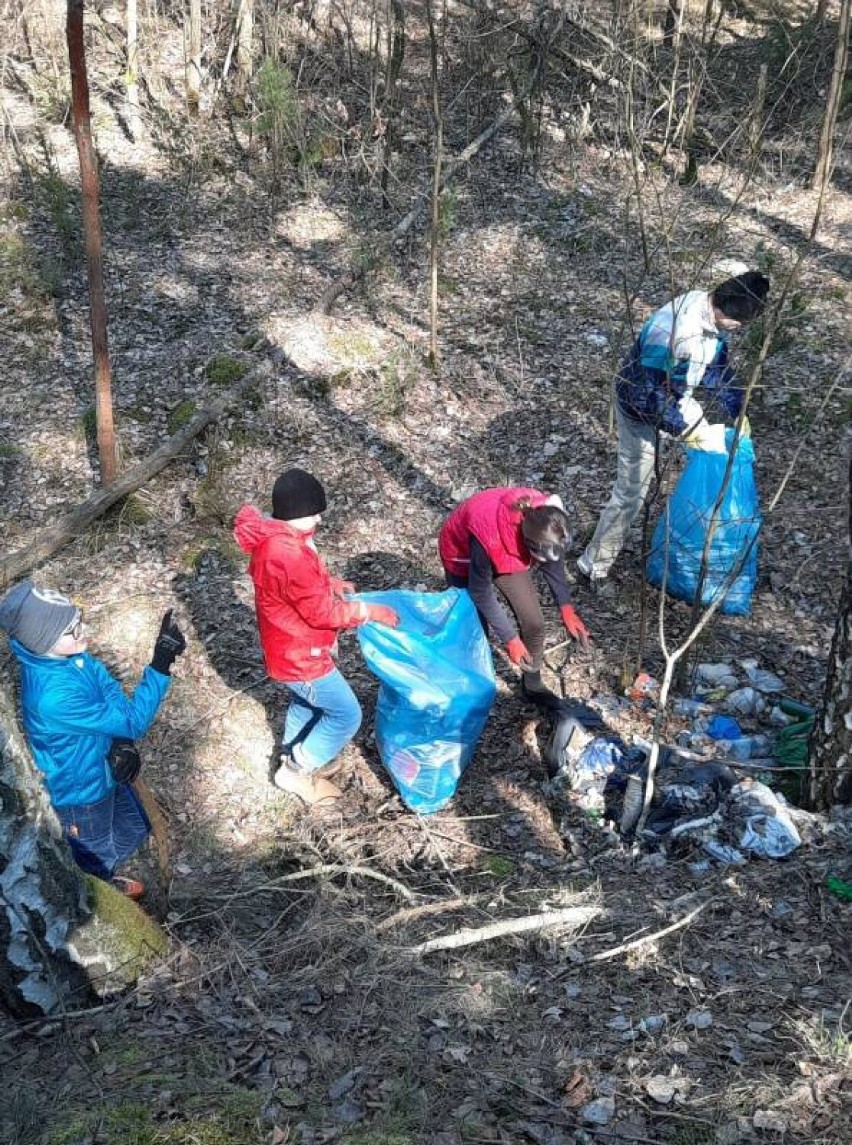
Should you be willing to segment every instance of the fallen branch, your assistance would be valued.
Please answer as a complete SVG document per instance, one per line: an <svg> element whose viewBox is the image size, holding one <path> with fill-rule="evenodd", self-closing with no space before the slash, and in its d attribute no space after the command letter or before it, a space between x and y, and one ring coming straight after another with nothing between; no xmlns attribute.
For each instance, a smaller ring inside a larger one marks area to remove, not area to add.
<svg viewBox="0 0 852 1145"><path fill-rule="evenodd" d="M166 440L155 452L112 482L102 487L78 507L54 524L40 531L37 539L24 548L0 558L0 588L3 588L83 534L89 526L115 504L142 486L171 462L208 425L219 418L222 414L243 392L260 379L269 376L272 368L270 363L264 361L251 370L226 394L198 413L179 431Z"/></svg>
<svg viewBox="0 0 852 1145"><path fill-rule="evenodd" d="M648 943L656 941L674 932L687 926L701 913L709 906L712 900L708 900L676 922L661 930L609 949L592 956L590 961L595 962L607 961L619 955L640 947Z"/></svg>
<svg viewBox="0 0 852 1145"><path fill-rule="evenodd" d="M559 910L500 921L480 928L462 930L434 938L407 949L406 953L416 956L422 956L439 950L456 949L482 943L506 936L524 934L556 927L585 925L603 912L600 907L570 907Z"/></svg>

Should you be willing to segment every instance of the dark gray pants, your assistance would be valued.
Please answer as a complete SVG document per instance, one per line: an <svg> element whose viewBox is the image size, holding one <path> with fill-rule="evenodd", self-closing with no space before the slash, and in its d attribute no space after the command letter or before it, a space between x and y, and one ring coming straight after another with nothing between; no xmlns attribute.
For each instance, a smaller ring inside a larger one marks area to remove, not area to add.
<svg viewBox="0 0 852 1145"><path fill-rule="evenodd" d="M509 605L518 625L520 636L530 655L530 671L536 673L540 672L543 660L545 636L544 619L537 591L529 570L515 573L495 576L494 583ZM467 579L449 573L445 573L447 584L452 587L467 588ZM487 631L487 623L480 613L483 629Z"/></svg>

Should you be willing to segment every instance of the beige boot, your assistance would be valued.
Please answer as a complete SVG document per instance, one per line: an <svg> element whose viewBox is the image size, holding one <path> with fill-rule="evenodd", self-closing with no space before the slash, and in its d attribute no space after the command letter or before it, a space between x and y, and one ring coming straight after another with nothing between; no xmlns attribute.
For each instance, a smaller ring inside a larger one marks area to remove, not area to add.
<svg viewBox="0 0 852 1145"><path fill-rule="evenodd" d="M342 797L342 791L321 775L300 772L283 763L274 775L274 783L280 789L298 798L310 806L336 801Z"/></svg>

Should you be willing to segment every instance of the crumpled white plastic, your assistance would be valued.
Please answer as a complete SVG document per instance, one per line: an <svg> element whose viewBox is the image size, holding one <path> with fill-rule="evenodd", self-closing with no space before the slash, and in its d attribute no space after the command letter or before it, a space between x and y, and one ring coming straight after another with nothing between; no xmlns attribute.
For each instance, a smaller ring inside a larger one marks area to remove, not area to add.
<svg viewBox="0 0 852 1145"><path fill-rule="evenodd" d="M734 787L729 794L729 804L733 812L744 819L743 832L738 844L742 849L763 857L783 858L801 845L801 837L790 816L783 798L758 780L746 779Z"/></svg>

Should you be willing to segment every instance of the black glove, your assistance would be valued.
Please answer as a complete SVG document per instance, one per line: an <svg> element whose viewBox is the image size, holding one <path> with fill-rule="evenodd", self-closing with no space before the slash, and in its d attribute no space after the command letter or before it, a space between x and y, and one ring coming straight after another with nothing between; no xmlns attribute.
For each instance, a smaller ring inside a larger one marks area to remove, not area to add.
<svg viewBox="0 0 852 1145"><path fill-rule="evenodd" d="M113 777L116 783L127 784L132 784L137 777L141 768L141 758L135 744L131 739L114 739L107 755L107 760Z"/></svg>
<svg viewBox="0 0 852 1145"><path fill-rule="evenodd" d="M169 675L174 661L186 648L186 641L180 629L174 620L172 610L168 610L163 617L160 631L155 644L151 665L154 669L162 674Z"/></svg>

